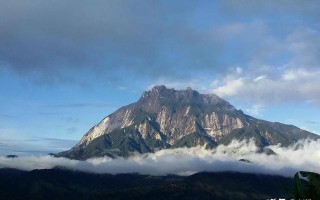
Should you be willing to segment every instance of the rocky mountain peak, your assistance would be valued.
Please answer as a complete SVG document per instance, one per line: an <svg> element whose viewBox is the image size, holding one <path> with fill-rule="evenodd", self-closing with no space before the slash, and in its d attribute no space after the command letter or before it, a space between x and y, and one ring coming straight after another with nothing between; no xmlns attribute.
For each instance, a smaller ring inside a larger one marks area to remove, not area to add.
<svg viewBox="0 0 320 200"><path fill-rule="evenodd" d="M139 101L138 102L142 104L147 110L154 110L151 112L157 112L160 108L164 106L169 107L178 107L189 106L193 107L195 106L200 108L212 110L212 109L219 110L237 110L233 106L226 101L222 99L216 95L212 94L201 94L197 91L192 89L189 87L184 90L178 90L170 89L162 85L159 86L154 86L151 90L144 92Z"/></svg>
<svg viewBox="0 0 320 200"><path fill-rule="evenodd" d="M181 95L182 94L193 94L197 95L200 93L194 90L190 88L192 87L187 87L186 90L176 90L172 88L167 88L166 86L162 85L156 85L149 90L144 92L142 96L142 98L153 96L169 97L176 93Z"/></svg>
<svg viewBox="0 0 320 200"><path fill-rule="evenodd" d="M226 101L214 94L202 94L190 88L183 90L176 90L160 85L153 88L145 92L137 102L130 104L119 109L106 117L99 123L90 129L82 138L77 145L70 150L59 155L79 159L84 159L97 156L128 156L135 152L144 153L166 148L191 147L200 145L210 149L220 143L227 144L234 139L243 139L254 138L257 144L261 146L280 143L285 145L289 145L301 138L319 138L319 137L295 127L279 123L273 123L256 119L245 114Z"/></svg>
<svg viewBox="0 0 320 200"><path fill-rule="evenodd" d="M164 85L155 85L151 90L151 91L160 92L161 92L169 89Z"/></svg>
<svg viewBox="0 0 320 200"><path fill-rule="evenodd" d="M165 85L161 85L159 86L154 86L151 90L144 92L138 102L143 110L150 113L156 113L160 112L163 107L165 107L169 109L171 108L182 107L188 105L186 104L191 104L200 103L200 95L198 92L191 89L190 88L185 90L178 90L170 89L164 86Z"/></svg>
<svg viewBox="0 0 320 200"><path fill-rule="evenodd" d="M144 92L140 99L141 100L152 98L158 98L162 96L163 98L163 96L167 96L174 93L174 90L172 89L165 88L167 87L163 85L158 85L160 86L155 86L151 89L147 91Z"/></svg>

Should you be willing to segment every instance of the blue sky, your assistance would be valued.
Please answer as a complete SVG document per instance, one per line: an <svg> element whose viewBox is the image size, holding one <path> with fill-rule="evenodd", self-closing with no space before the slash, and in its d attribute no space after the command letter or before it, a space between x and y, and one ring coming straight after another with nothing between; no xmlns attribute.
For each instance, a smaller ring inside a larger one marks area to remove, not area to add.
<svg viewBox="0 0 320 200"><path fill-rule="evenodd" d="M254 0L242 1L238 0L222 1L125 1L75 1L44 1L40 0L10 1L0 0L0 153L27 154L41 152L56 152L71 147L83 134L104 117L122 106L137 100L143 92L154 85L161 84L178 89L190 87L204 93L215 93L246 113L263 119L291 124L320 134L320 13L320 3L316 1L288 0L266 1Z"/></svg>

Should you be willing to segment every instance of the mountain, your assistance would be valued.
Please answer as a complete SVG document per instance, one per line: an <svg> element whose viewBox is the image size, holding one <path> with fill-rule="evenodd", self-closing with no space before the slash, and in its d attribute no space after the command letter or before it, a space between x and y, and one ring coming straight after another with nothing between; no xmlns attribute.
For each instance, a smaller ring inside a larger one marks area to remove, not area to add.
<svg viewBox="0 0 320 200"><path fill-rule="evenodd" d="M112 157L119 156L126 157L131 155L135 152L142 153L154 152L160 149L168 148L191 147L200 145L206 148L213 148L220 144L229 144L234 138L239 140L253 138L255 142L259 147L264 147L268 145L280 144L283 146L288 146L300 139L316 139L320 138L319 136L291 125L288 125L276 122L270 122L258 119L245 114L226 101L214 94L202 94L190 88L183 90L179 90L169 89L164 86L155 86L151 90L144 92L140 99L136 102L119 109L105 118L99 123L90 129L74 147L68 151L62 152L57 155L74 159L86 159L91 157L108 156Z"/></svg>
<svg viewBox="0 0 320 200"><path fill-rule="evenodd" d="M150 199L154 200L169 199L219 199L223 200L234 199L242 200L253 199L269 199L273 197L292 198L291 191L293 187L293 179L279 176L250 174L231 172L212 173L204 172L199 173L189 176L178 176L174 175L160 176L156 176L133 174L120 174L116 175L104 174L93 174L77 171L61 169L48 169L25 171L4 168L0 170L0 200L43 200L41 199L50 200L78 199L76 200L93 199L97 200L104 199L112 200L133 199Z"/></svg>

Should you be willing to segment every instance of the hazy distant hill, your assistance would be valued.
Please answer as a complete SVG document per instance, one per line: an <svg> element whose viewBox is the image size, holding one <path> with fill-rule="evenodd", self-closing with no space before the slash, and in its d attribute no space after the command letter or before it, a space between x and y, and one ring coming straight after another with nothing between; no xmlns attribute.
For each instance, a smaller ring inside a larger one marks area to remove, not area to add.
<svg viewBox="0 0 320 200"><path fill-rule="evenodd" d="M91 157L108 156L112 157L117 156L128 156L135 152L143 153L154 152L160 149L168 148L191 147L200 145L209 148L215 147L219 144L228 144L234 139L243 139L254 138L256 144L261 147L280 143L283 146L287 146L301 139L309 138L314 139L320 138L319 136L291 125L274 122L270 122L254 118L245 114L240 110L238 110L228 102L213 94L202 94L189 88L185 90L179 90L169 89L164 86L155 86L149 91L144 92L140 99L136 102L119 109L105 118L86 133L76 146L69 150L57 155L75 159L86 159Z"/></svg>

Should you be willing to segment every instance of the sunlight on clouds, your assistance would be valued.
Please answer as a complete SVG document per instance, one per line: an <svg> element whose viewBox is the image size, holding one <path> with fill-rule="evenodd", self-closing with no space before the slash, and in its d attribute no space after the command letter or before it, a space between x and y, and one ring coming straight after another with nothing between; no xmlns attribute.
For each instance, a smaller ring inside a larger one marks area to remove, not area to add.
<svg viewBox="0 0 320 200"><path fill-rule="evenodd" d="M266 76L262 75L260 76L259 76L252 81L257 82L266 78Z"/></svg>
<svg viewBox="0 0 320 200"><path fill-rule="evenodd" d="M213 92L219 96L223 97L226 96L232 96L237 95L238 91L242 88L245 87L245 83L243 79L244 78L238 78L236 79L225 81L225 84L213 90Z"/></svg>
<svg viewBox="0 0 320 200"><path fill-rule="evenodd" d="M265 75L252 76L252 74L238 74L236 71L230 74L218 81L221 85L216 85L212 90L213 92L222 97L229 97L251 101L257 104L264 104L269 105L288 102L288 101L295 102L310 102L320 106L320 89L318 86L319 81L318 78L320 75L320 70L309 70L300 68L302 69L291 69L277 72L281 75L272 77Z"/></svg>
<svg viewBox="0 0 320 200"><path fill-rule="evenodd" d="M300 79L313 79L320 76L320 71L316 70L308 70L304 69L300 68L302 69L292 69L285 71L283 75L282 74L282 79L286 81L292 81Z"/></svg>

